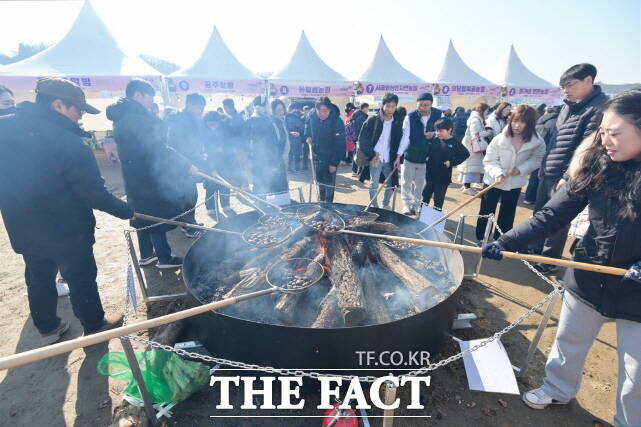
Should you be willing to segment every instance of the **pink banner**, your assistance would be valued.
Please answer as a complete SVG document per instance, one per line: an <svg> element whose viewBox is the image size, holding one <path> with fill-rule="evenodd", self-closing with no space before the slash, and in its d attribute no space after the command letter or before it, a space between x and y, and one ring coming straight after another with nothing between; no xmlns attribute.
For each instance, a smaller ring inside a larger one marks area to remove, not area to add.
<svg viewBox="0 0 641 427"><path fill-rule="evenodd" d="M500 93L500 87L497 85L475 85L453 84L447 84L433 83L433 95L447 95L470 96L487 96L498 97Z"/></svg>
<svg viewBox="0 0 641 427"><path fill-rule="evenodd" d="M232 80L210 79L201 79L173 77L167 79L170 94L171 93L185 93L190 92L213 93L236 94L259 94L264 93L264 82L261 80Z"/></svg>
<svg viewBox="0 0 641 427"><path fill-rule="evenodd" d="M530 98L552 100L559 100L562 96L560 88L555 87L549 88L521 87L509 86L503 89L507 92L504 96L511 98Z"/></svg>
<svg viewBox="0 0 641 427"><path fill-rule="evenodd" d="M365 82L358 82L355 86L356 95L383 95L389 92L399 95L417 95L426 92L432 92L433 87L432 84L426 83L409 84L405 83L387 83Z"/></svg>
<svg viewBox="0 0 641 427"><path fill-rule="evenodd" d="M276 83L270 83L270 96L303 97L314 98L322 96L335 97L349 97L353 95L353 85L348 83L344 84L317 84Z"/></svg>
<svg viewBox="0 0 641 427"><path fill-rule="evenodd" d="M0 83L15 91L20 90L34 90L38 80L48 77L60 77L73 82L80 86L84 91L124 91L128 82L134 78L140 78L149 82L156 90L160 90L161 84L161 76L57 76L10 76L0 74Z"/></svg>

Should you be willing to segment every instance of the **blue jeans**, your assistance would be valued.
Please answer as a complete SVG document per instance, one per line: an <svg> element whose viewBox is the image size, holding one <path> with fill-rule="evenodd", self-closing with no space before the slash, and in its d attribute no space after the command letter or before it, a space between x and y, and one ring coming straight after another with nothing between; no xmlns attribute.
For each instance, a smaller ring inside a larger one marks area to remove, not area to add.
<svg viewBox="0 0 641 427"><path fill-rule="evenodd" d="M391 162L383 163L381 162L377 167L373 167L370 163L370 187L369 192L370 196L370 200L374 198L377 192L381 175L382 174L386 179L392 171L393 167ZM384 193L383 204L385 206L389 205L393 190L392 180L390 179L387 183ZM370 206L378 207L378 201L374 200Z"/></svg>

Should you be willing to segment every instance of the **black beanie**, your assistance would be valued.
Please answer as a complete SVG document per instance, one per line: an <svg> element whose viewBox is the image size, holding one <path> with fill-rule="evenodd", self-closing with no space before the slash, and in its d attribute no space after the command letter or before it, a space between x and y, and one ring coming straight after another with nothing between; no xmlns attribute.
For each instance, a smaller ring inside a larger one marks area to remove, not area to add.
<svg viewBox="0 0 641 427"><path fill-rule="evenodd" d="M426 93L428 92L420 94L417 98L417 102L422 101L433 101L433 97L431 93Z"/></svg>

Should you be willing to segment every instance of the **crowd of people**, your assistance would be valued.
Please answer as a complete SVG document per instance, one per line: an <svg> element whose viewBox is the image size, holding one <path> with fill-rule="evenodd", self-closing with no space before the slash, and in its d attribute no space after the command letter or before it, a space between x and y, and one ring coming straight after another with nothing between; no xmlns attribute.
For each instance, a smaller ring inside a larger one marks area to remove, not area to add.
<svg viewBox="0 0 641 427"><path fill-rule="evenodd" d="M320 202L333 202L338 168L341 162L351 165L352 176L368 182L371 205L378 208L379 185L384 183L382 208L389 209L393 189L400 184L404 215L417 215L425 204L441 211L456 168L462 193L472 196L491 185L481 199L475 237L481 242L486 234L487 216L499 210L493 242L483 247L483 256L501 260L503 251L522 251L560 259L572 220L587 209L585 233L572 248L576 260L630 269L624 278L570 270L563 277L567 289L557 335L547 364L544 385L522 396L533 409L568 402L578 391L584 359L601 325L610 318L617 321L620 380L617 396L617 422L621 425L641 425L641 347L637 338L641 335L641 208L641 90L630 90L610 100L594 82L597 71L592 64L578 64L568 69L559 80L565 99L562 107L479 103L469 111L435 109L432 93L419 94L412 112L400 107L398 95L386 93L376 114L370 114L368 104L346 104L343 120L340 109L327 97L318 98L312 107L301 108L258 95L243 113L236 110L233 99L225 99L217 111L206 111L206 98L197 92L187 95L183 110L166 113L162 120L154 106L155 89L147 81L135 79L128 83L124 97L107 108L107 118L114 123L110 143L115 143L125 185L126 202L108 193L91 150L82 140L89 135L78 125L83 114L100 112L87 103L82 88L62 78L39 79L35 101L15 105L12 90L0 85L0 165L0 208L13 250L23 255L30 310L44 345L58 341L70 326L56 315L55 277L59 271L69 284L72 307L87 334L114 328L122 318L105 316L96 285L97 268L93 254L95 220L93 208L130 221L137 231L141 266L153 265L160 269L181 267L182 259L174 254L165 234L173 227L138 218L136 213L196 223L197 186L201 181L206 191L206 205L209 215L234 216L228 187L203 179L203 174L220 178L261 195L289 193L289 174L311 169ZM533 218L513 229L518 202L525 187L524 204L533 206ZM556 268L539 263L534 267L545 275L557 274ZM200 234L185 227L185 236L195 238Z"/></svg>

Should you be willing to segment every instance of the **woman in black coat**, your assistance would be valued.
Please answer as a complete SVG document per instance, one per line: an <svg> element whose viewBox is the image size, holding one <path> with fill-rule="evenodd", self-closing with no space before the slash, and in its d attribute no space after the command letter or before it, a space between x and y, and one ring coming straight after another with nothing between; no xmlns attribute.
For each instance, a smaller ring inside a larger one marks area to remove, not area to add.
<svg viewBox="0 0 641 427"><path fill-rule="evenodd" d="M629 269L624 277L579 270L567 270L563 280L566 290L556 338L546 365L546 376L542 386L523 395L524 403L536 409L542 409L551 404L565 404L575 396L579 389L585 358L603 323L614 319L617 329L617 348L619 356L619 379L615 425L641 426L641 89L624 92L604 104L603 117L596 137L581 159L579 168L573 178L532 218L483 248L483 256L501 260L503 251L525 251L528 243L537 238L549 236L564 227L588 205L590 227L574 251L574 260Z"/></svg>

